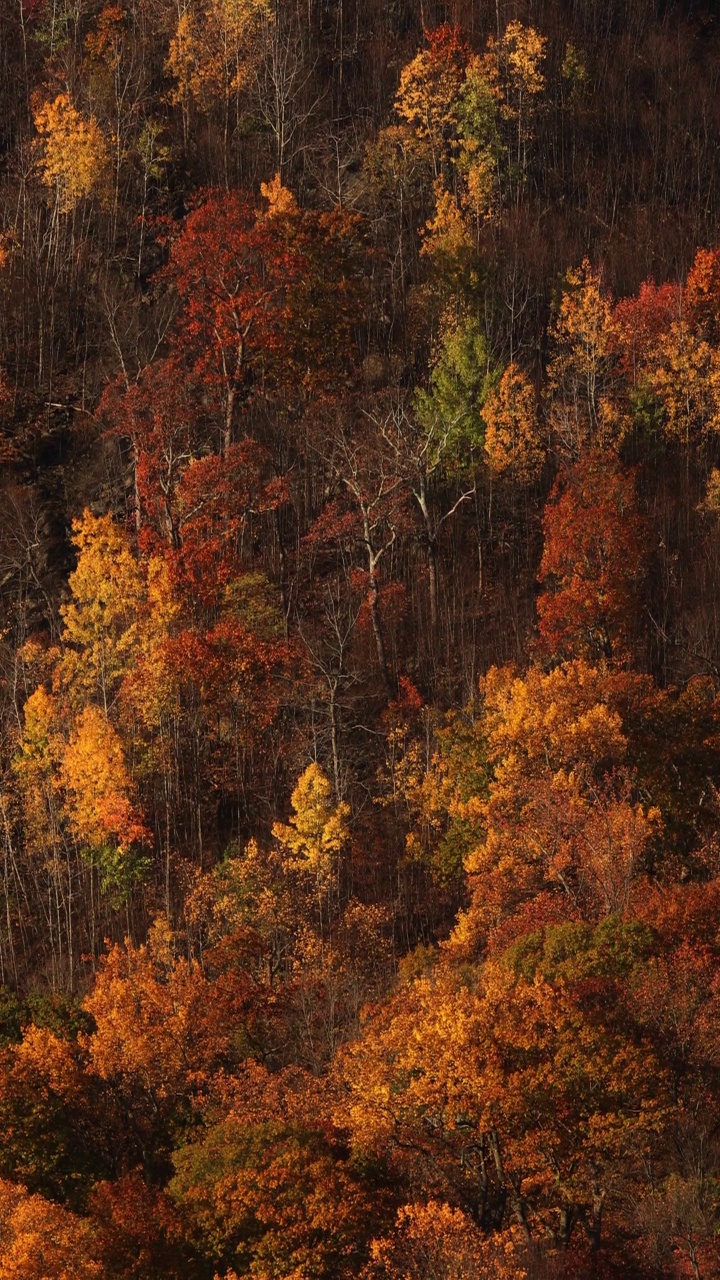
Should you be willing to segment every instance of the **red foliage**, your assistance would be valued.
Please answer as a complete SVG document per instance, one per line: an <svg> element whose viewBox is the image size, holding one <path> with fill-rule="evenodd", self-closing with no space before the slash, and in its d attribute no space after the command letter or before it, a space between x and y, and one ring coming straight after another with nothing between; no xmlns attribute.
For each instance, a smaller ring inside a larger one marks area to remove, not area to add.
<svg viewBox="0 0 720 1280"><path fill-rule="evenodd" d="M176 347L221 410L227 443L235 419L237 395L263 376L263 365L282 347L288 288L304 274L304 258L286 233L286 217L260 218L254 203L244 192L209 191L186 219L180 233L172 244L166 275L173 283L182 305L175 336Z"/></svg>
<svg viewBox="0 0 720 1280"><path fill-rule="evenodd" d="M180 1269L182 1265L182 1229L178 1213L169 1197L162 1192L147 1185L138 1172L121 1178L115 1183L103 1182L96 1185L91 1194L89 1206L91 1220L97 1229L104 1277L120 1277L124 1280L151 1280L164 1273L169 1265Z"/></svg>
<svg viewBox="0 0 720 1280"><path fill-rule="evenodd" d="M137 382L124 390L114 383L105 393L101 406L109 435L130 440L134 456L136 501L139 506L140 521L145 529L145 542L151 544L159 539L175 547L179 546L180 538L177 490L183 472L191 460L203 447L203 414L193 387L176 358L156 362L147 368Z"/></svg>
<svg viewBox="0 0 720 1280"><path fill-rule="evenodd" d="M582 919L580 910L568 901L567 897L561 897L555 893L543 891L519 906L512 914L490 931L488 939L488 950L491 955L501 953L521 938L550 926Z"/></svg>
<svg viewBox="0 0 720 1280"><path fill-rule="evenodd" d="M448 22L434 28L424 28L424 34L428 47L428 54L431 64L439 69L452 66L458 69L464 68L470 56L470 49L464 38L462 30L458 25Z"/></svg>
<svg viewBox="0 0 720 1280"><path fill-rule="evenodd" d="M253 439L246 439L230 445L224 454L206 456L193 461L182 474L177 491L181 548L176 558L176 575L186 593L206 603L216 601L229 583L241 573L251 519L273 510L287 500L287 489L283 480L272 475L267 451Z"/></svg>
<svg viewBox="0 0 720 1280"><path fill-rule="evenodd" d="M538 629L541 649L554 657L584 656L624 659L632 646L639 605L639 592L645 565L645 525L638 513L633 475L624 472L615 456L593 452L559 475L547 504L543 523L545 547L538 581L546 588L538 603Z"/></svg>
<svg viewBox="0 0 720 1280"><path fill-rule="evenodd" d="M636 380L638 366L642 366L661 336L667 332L680 315L682 293L679 285L667 283L658 286L652 281L646 281L641 286L637 297L623 299L615 305L614 318L617 325L621 353L620 368L625 375Z"/></svg>
<svg viewBox="0 0 720 1280"><path fill-rule="evenodd" d="M720 880L716 879L708 883L674 884L666 887L654 886L650 889L646 886L638 893L635 908L638 917L654 929L663 947L671 950L677 943L678 939L685 939L693 945L718 947L718 931L717 924L720 917Z"/></svg>

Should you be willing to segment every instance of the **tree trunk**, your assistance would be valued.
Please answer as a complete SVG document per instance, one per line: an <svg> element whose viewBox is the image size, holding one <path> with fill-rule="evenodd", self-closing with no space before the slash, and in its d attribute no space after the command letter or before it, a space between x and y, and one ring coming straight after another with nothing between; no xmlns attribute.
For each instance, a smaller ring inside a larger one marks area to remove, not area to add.
<svg viewBox="0 0 720 1280"><path fill-rule="evenodd" d="M379 589L374 565L370 570L370 583L368 595L368 602L370 611L378 661L388 697L392 698L394 694L392 682L389 676L385 643L379 606Z"/></svg>
<svg viewBox="0 0 720 1280"><path fill-rule="evenodd" d="M437 539L432 533L428 531L427 548L428 577L431 633L432 633L431 646L434 652L435 641L438 625L438 554Z"/></svg>
<svg viewBox="0 0 720 1280"><path fill-rule="evenodd" d="M491 1129L488 1134L488 1143L494 1161L499 1184L506 1190L508 1199L516 1221L528 1241L531 1237L524 1206L520 1195L518 1186L511 1180L506 1179L502 1158L498 1133L496 1129Z"/></svg>
<svg viewBox="0 0 720 1280"><path fill-rule="evenodd" d="M593 1190L592 1211L592 1217L590 1222L587 1227L587 1232L590 1243L590 1249L593 1254L600 1249L601 1243L602 1216L605 1193L596 1185Z"/></svg>

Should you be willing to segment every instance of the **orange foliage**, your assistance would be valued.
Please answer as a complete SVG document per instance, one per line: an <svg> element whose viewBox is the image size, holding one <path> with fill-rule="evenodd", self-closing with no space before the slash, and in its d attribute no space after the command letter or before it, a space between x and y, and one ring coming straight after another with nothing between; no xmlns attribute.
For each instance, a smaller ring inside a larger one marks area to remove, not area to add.
<svg viewBox="0 0 720 1280"><path fill-rule="evenodd" d="M395 105L397 114L410 125L421 140L427 144L430 150L436 175L440 172L445 149L448 126L453 119L469 51L458 28L448 24L425 32L427 47L402 69Z"/></svg>
<svg viewBox="0 0 720 1280"><path fill-rule="evenodd" d="M612 980L588 983L569 934L565 941L566 972L558 980L540 973L516 976L509 963L487 961L469 985L442 967L433 978L420 978L367 1020L362 1040L343 1052L339 1066L346 1094L340 1109L359 1151L380 1151L398 1167L421 1169L424 1184L474 1203L475 1216L484 1227L516 1224L522 1234L548 1229L564 1240L584 1217L590 1241L600 1229L601 1207L619 1161L641 1154L663 1123L671 1101L661 1066L654 1060L649 1044L628 1041L621 1016L613 1014ZM580 933L574 946L584 946Z"/></svg>
<svg viewBox="0 0 720 1280"><path fill-rule="evenodd" d="M104 1274L94 1248L94 1235L90 1224L37 1195L29 1195L23 1187L0 1180L0 1280L101 1280Z"/></svg>
<svg viewBox="0 0 720 1280"><path fill-rule="evenodd" d="M683 297L683 304L690 324L698 327L706 340L715 346L720 339L720 329L718 321L718 315L720 307L720 250L716 248L711 250L699 249L687 277Z"/></svg>
<svg viewBox="0 0 720 1280"><path fill-rule="evenodd" d="M252 984L240 974L228 983L211 985L195 963L175 956L172 935L165 922L160 919L151 931L148 943L136 949L131 943L110 949L91 995L85 1000L85 1007L95 1020L97 1030L83 1042L93 1070L103 1079L116 1086L141 1116L145 1110L155 1124L159 1113L166 1117L207 1082L208 1074L234 1059L233 1045L242 1042L242 1032L252 1021Z"/></svg>
<svg viewBox="0 0 720 1280"><path fill-rule="evenodd" d="M548 890L566 898L569 916L579 909L591 915L625 909L659 824L659 810L639 804L629 775L623 770L629 744L615 705L617 698L607 674L579 659L545 674L533 668L523 680L509 670L491 670L484 683L484 727L492 776L486 801L481 805L483 834L465 858L474 894L469 909L461 914L448 946L452 955L474 955L486 943L489 930L495 930L516 910Z"/></svg>
<svg viewBox="0 0 720 1280"><path fill-rule="evenodd" d="M431 1201L406 1205L399 1211L395 1228L392 1234L372 1242L370 1262L363 1271L363 1280L423 1280L430 1275L437 1280L524 1280L528 1273L523 1261L522 1243L511 1230L489 1239L468 1215L446 1203Z"/></svg>
<svg viewBox="0 0 720 1280"><path fill-rule="evenodd" d="M116 844L121 854L134 844L146 844L150 839L150 833L142 821L132 802L132 784L125 764L120 737L100 710L89 705L82 713L64 754L62 765L63 780L69 796L71 821L79 842L91 850L100 850L110 841Z"/></svg>

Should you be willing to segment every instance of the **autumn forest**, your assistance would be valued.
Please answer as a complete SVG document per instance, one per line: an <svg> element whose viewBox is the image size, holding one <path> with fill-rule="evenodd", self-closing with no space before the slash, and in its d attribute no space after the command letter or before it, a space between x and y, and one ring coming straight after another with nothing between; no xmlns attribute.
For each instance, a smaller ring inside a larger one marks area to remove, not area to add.
<svg viewBox="0 0 720 1280"><path fill-rule="evenodd" d="M720 14L709 0L0 0L0 1280L720 1280Z"/></svg>

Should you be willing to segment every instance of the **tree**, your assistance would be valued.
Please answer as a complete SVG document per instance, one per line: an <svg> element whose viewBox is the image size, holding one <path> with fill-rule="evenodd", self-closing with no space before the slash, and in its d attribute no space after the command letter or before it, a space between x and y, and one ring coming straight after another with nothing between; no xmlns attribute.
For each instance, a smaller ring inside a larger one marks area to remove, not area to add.
<svg viewBox="0 0 720 1280"><path fill-rule="evenodd" d="M545 674L532 668L523 680L509 670L489 672L483 684L484 703L483 728L491 777L486 800L475 802L474 813L479 836L464 857L473 897L468 909L460 913L449 945L453 954L475 956L487 946L490 935L516 913L522 929L522 912L546 894L558 894L570 915L579 911L591 916L626 905L635 879L642 875L644 860L661 819L657 807L642 805L634 791L632 775L624 772L629 743L614 703L620 699L606 673L580 659Z"/></svg>
<svg viewBox="0 0 720 1280"><path fill-rule="evenodd" d="M203 111L207 112L217 100L228 101L246 87L255 70L261 51L261 35L266 24L272 20L272 12L268 0L210 0L206 3L188 6L179 16L176 32L170 42L167 67L177 83L175 95L178 102L190 96Z"/></svg>
<svg viewBox="0 0 720 1280"><path fill-rule="evenodd" d="M686 449L710 433L720 431L720 354L682 321L676 321L661 338L651 366L651 385L664 411L664 425L667 435L683 444Z"/></svg>
<svg viewBox="0 0 720 1280"><path fill-rule="evenodd" d="M101 868L101 885L127 889L137 877L141 877L146 865L140 851L150 843L151 837L134 802L132 781L129 776L119 735L100 709L88 705L81 714L63 756L61 774L66 791L70 824L81 846Z"/></svg>
<svg viewBox="0 0 720 1280"><path fill-rule="evenodd" d="M243 393L248 394L251 378L261 380L263 370L281 346L284 325L288 316L287 289L302 275L304 260L285 231L294 216L291 209L276 217L261 217L249 197L239 192L210 192L185 220L180 234L172 242L166 276L176 289L181 305L175 344L195 376L206 387L220 418L221 450L227 452L235 437Z"/></svg>
<svg viewBox="0 0 720 1280"><path fill-rule="evenodd" d="M621 349L621 367L635 387L648 379L650 360L658 345L681 314L682 292L679 286L669 283L658 286L653 281L646 281L641 286L637 297L618 300L614 310L614 317Z"/></svg>
<svg viewBox="0 0 720 1280"><path fill-rule="evenodd" d="M527 167L527 148L532 135L532 119L540 96L545 88L544 65L548 40L532 27L527 27L517 20L508 24L502 36L498 40L490 36L485 64L502 100L501 113L516 131L513 161L521 182Z"/></svg>
<svg viewBox="0 0 720 1280"><path fill-rule="evenodd" d="M229 445L222 456L212 455L192 459L181 475L175 493L175 545L180 553L174 558L180 593L189 595L194 594L210 603L221 599L238 586L251 566L247 549L253 523L281 508L289 498L286 484L274 474L268 452L254 440L246 439Z"/></svg>
<svg viewBox="0 0 720 1280"><path fill-rule="evenodd" d="M41 145L40 167L42 180L52 193L58 213L70 214L81 200L101 191L109 170L109 154L106 141L94 116L87 119L75 108L67 94L58 94L53 102L47 102L34 113L34 121Z"/></svg>
<svg viewBox="0 0 720 1280"><path fill-rule="evenodd" d="M400 118L406 120L420 140L426 144L430 152L435 177L440 175L447 163L450 139L456 122L455 111L469 52L457 27L447 24L425 33L428 48L421 52L402 70L394 108Z"/></svg>
<svg viewBox="0 0 720 1280"><path fill-rule="evenodd" d="M483 407L495 377L479 323L472 315L445 314L428 387L418 389L411 412L401 403L394 405L381 422L382 437L394 454L397 473L405 477L422 523L428 570L431 637L434 641L438 624L439 586L439 537L442 526L475 494L477 469L484 430ZM449 485L453 486L439 511L437 507L438 492Z"/></svg>
<svg viewBox="0 0 720 1280"><path fill-rule="evenodd" d="M302 773L292 794L291 802L294 812L290 818L290 825L274 823L273 835L294 856L291 865L315 877L319 895L327 888L335 873L335 859L350 838L346 822L350 812L349 806L342 802L333 807L331 803L332 788L330 782L319 766L313 763Z"/></svg>
<svg viewBox="0 0 720 1280"><path fill-rule="evenodd" d="M46 1280L50 1276L62 1280L99 1280L104 1273L97 1257L93 1229L86 1221L38 1195L31 1195L21 1186L3 1180L0 1184L0 1275L4 1280Z"/></svg>
<svg viewBox="0 0 720 1280"><path fill-rule="evenodd" d="M388 794L381 799L384 804L393 806L396 822L405 819L408 828L404 843L410 858L430 867L438 883L451 883L464 876L464 860L483 837L489 776L484 724L475 707L471 706L461 712L451 711L441 717L430 707L412 705L419 696L410 689L406 702L418 715L399 715L391 724L387 737Z"/></svg>
<svg viewBox="0 0 720 1280"><path fill-rule="evenodd" d="M535 392L526 374L514 362L506 368L497 387L491 391L483 407L483 416L486 425L484 445L486 458L491 472L498 476L508 475L522 484L528 484L537 479L545 461L545 452L539 430Z"/></svg>
<svg viewBox="0 0 720 1280"><path fill-rule="evenodd" d="M105 1280L156 1280L161 1276L172 1276L189 1272L194 1265L186 1241L186 1233L175 1206L167 1193L149 1185L137 1172L111 1181L107 1180L96 1183L89 1198L89 1218L96 1237L95 1249Z"/></svg>
<svg viewBox="0 0 720 1280"><path fill-rule="evenodd" d="M692 266L687 276L683 296L683 303L690 325L698 329L704 339L715 347L720 337L717 321L718 298L720 297L720 252L716 249L698 249Z"/></svg>
<svg viewBox="0 0 720 1280"><path fill-rule="evenodd" d="M574 457L589 444L612 445L623 432L613 402L616 356L616 337L611 299L602 288L601 279L586 258L578 269L568 271L565 278L565 287L551 332L552 354L548 366L548 381L553 429L565 449Z"/></svg>
<svg viewBox="0 0 720 1280"><path fill-rule="evenodd" d="M389 557L407 518L407 498L397 466L397 453L395 447L388 449L381 424L375 424L376 430L372 433L373 447L369 447L368 421L353 422L348 425L334 421L335 433L326 446L332 474L341 487L341 496L330 501L314 523L307 537L307 545L312 546L334 543L342 548L348 541L359 549L364 563L360 582L364 588L365 604L372 631L379 670L386 694L392 697L394 684L389 667L382 612L382 565Z"/></svg>
<svg viewBox="0 0 720 1280"><path fill-rule="evenodd" d="M572 973L578 954L566 929L566 966L554 979L537 971L527 977L514 974L510 961L488 961L470 980L441 966L433 977L421 977L402 989L389 1004L368 1016L361 1039L343 1051L338 1064L347 1095L339 1105L358 1151L381 1153L410 1178L421 1169L423 1181L438 1196L451 1197L494 1243L502 1247L501 1230L514 1227L520 1239L547 1233L558 1246L566 1246L577 1232L584 1232L589 1252L597 1252L602 1240L603 1216L612 1211L612 1191L621 1168L627 1177L641 1178L642 1155L652 1143L670 1100L666 1080L647 1040L636 1041L621 1013L614 1015L608 1003L609 991L618 991L627 972L607 955L604 975L596 958ZM630 945L630 964L643 958L642 941Z"/></svg>
<svg viewBox="0 0 720 1280"><path fill-rule="evenodd" d="M634 480L610 454L590 453L559 475L549 499L543 522L545 544L538 581L546 588L538 603L538 628L540 643L545 652L568 657L578 655L622 661L633 651L639 627L640 590L646 569L645 528L637 509Z"/></svg>
<svg viewBox="0 0 720 1280"><path fill-rule="evenodd" d="M87 510L73 525L73 543L78 554L77 566L69 578L71 601L61 607L65 648L61 666L63 680L78 701L97 697L106 715L117 695L121 680L134 662L137 633L137 615L144 593L141 570L126 537L110 516L97 517Z"/></svg>
<svg viewBox="0 0 720 1280"><path fill-rule="evenodd" d="M264 1279L302 1274L312 1280L324 1280L356 1274L357 1260L378 1210L348 1158L341 1134L323 1119L326 1109L317 1082L299 1072L288 1072L274 1079L259 1067L245 1072L228 1112L175 1155L176 1173L171 1185L173 1195L207 1242L205 1249L215 1261Z"/></svg>
<svg viewBox="0 0 720 1280"><path fill-rule="evenodd" d="M83 1005L96 1024L93 1033L81 1039L90 1067L116 1101L126 1125L130 1159L140 1157L151 1181L167 1169L167 1159L173 1133L187 1115L188 1104L206 1088L212 1075L247 1055L245 1034L254 1020L253 980L246 974L236 972L225 981L211 983L201 972L197 963L175 956L173 933L163 918L151 928L148 943L136 948L131 942L109 949L93 990Z"/></svg>
<svg viewBox="0 0 720 1280"><path fill-rule="evenodd" d="M431 1200L424 1203L411 1203L399 1210L393 1232L373 1241L370 1249L371 1259L363 1274L370 1280L423 1280L430 1275L439 1280L483 1280L487 1277L496 1277L500 1280L522 1280L527 1274L522 1243L511 1228L489 1241L469 1214L445 1202Z"/></svg>
<svg viewBox="0 0 720 1280"><path fill-rule="evenodd" d="M73 1040L48 1028L30 1024L24 1028L21 1041L2 1050L0 1057L0 1132L2 1136L1 1173L29 1189L77 1208L82 1205L90 1185L99 1176L107 1176L112 1168L112 1154L107 1140L109 1112L102 1110L96 1081L86 1075L83 1054ZM0 1232L7 1221L0 1214Z"/></svg>
<svg viewBox="0 0 720 1280"><path fill-rule="evenodd" d="M136 533L141 544L147 546L149 539L161 539L177 550L180 544L178 489L182 475L192 459L201 454L206 445L207 424L203 410L192 390L182 365L176 358L155 361L139 375L135 382L120 386L111 384L104 394L101 407L108 437L129 442L131 451L132 487L131 499Z"/></svg>

